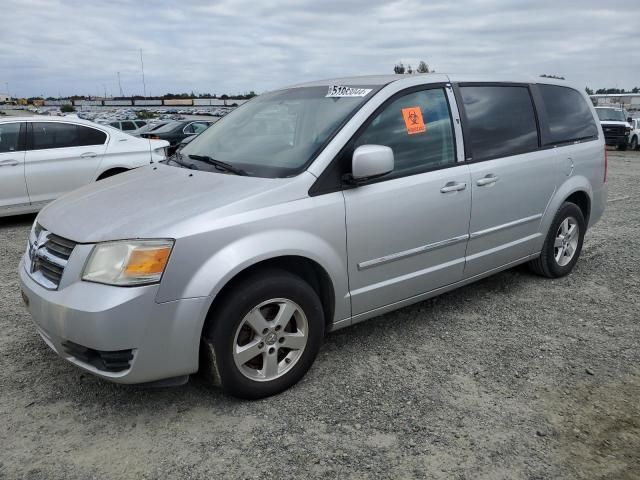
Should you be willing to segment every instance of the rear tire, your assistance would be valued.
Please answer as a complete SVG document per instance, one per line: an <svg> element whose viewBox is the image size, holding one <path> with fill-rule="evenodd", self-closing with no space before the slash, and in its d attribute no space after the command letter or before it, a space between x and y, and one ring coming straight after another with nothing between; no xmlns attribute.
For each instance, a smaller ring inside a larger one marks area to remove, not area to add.
<svg viewBox="0 0 640 480"><path fill-rule="evenodd" d="M323 339L325 322L322 305L318 296L311 286L299 277L283 270L271 269L255 273L235 285L211 313L203 334L204 340L213 350L211 358L215 358L215 369L208 365L208 370L215 371L222 388L226 393L240 398L251 399L263 398L282 392L297 383L310 368L316 357Z"/></svg>
<svg viewBox="0 0 640 480"><path fill-rule="evenodd" d="M569 274L574 267L580 255L586 230L586 222L580 207L570 202L565 202L558 211L552 222L539 257L529 262L530 269L539 275L551 278L558 278Z"/></svg>

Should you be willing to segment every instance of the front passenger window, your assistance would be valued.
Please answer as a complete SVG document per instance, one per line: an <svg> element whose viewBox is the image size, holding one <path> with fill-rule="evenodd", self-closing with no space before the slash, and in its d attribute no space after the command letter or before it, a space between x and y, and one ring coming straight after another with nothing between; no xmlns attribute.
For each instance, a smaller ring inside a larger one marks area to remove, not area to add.
<svg viewBox="0 0 640 480"><path fill-rule="evenodd" d="M378 113L356 141L355 147L370 144L389 146L393 151L395 160L394 171L385 177L385 179L411 175L454 165L455 156L453 127L446 95L443 89L430 89L407 94L393 101Z"/></svg>

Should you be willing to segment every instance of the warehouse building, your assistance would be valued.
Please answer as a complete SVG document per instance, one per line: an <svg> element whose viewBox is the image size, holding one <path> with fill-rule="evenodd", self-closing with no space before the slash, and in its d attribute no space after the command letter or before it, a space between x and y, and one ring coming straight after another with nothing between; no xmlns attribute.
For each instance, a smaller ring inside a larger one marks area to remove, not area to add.
<svg viewBox="0 0 640 480"><path fill-rule="evenodd" d="M591 95L590 97L595 100L597 106L612 106L621 107L630 110L640 110L640 94L624 93L626 94L599 94Z"/></svg>

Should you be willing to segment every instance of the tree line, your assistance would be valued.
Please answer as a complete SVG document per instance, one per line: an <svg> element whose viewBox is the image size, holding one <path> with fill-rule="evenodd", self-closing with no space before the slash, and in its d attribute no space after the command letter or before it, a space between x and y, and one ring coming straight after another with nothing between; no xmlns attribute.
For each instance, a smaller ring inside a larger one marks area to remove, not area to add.
<svg viewBox="0 0 640 480"><path fill-rule="evenodd" d="M159 100L202 98L221 99L221 100L234 99L250 99L258 95L253 91L242 94L225 94L219 95L207 93L196 94L192 91L191 93L169 93L159 96L152 96L144 97L140 95L135 95L124 97L115 96L108 98L114 100L127 100L131 99L138 100L148 99ZM103 98L101 97L78 95L72 95L64 98L71 100L91 100L95 98ZM26 100L31 104L35 100L58 100L58 98L49 96L45 98L41 97L30 97Z"/></svg>
<svg viewBox="0 0 640 480"><path fill-rule="evenodd" d="M406 67L402 62L397 63L394 67L394 74L402 74L425 73L435 73L435 70L430 69L429 65L424 61L420 61L417 68L416 67L415 71L409 63Z"/></svg>
<svg viewBox="0 0 640 480"><path fill-rule="evenodd" d="M594 91L594 90L586 86L586 91L588 95L599 94L623 94L627 93L636 94L640 93L640 87L635 87L630 90L621 89L617 88L601 88Z"/></svg>

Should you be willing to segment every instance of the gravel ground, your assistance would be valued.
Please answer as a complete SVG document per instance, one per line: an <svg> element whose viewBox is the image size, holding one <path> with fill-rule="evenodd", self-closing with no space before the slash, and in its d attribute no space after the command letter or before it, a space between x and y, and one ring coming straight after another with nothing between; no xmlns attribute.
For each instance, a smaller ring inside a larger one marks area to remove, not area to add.
<svg viewBox="0 0 640 480"><path fill-rule="evenodd" d="M0 468L0 478L177 478L428 478L479 479L640 478L640 253L640 152L610 152L609 206L602 221L587 236L582 256L571 276L554 281L536 277L521 266L459 290L329 335L313 368L300 384L279 396L256 402L239 401L225 396L196 379L184 387L155 389L114 385L85 374L52 353L35 332L21 302L16 270L33 216L0 220Z"/></svg>

